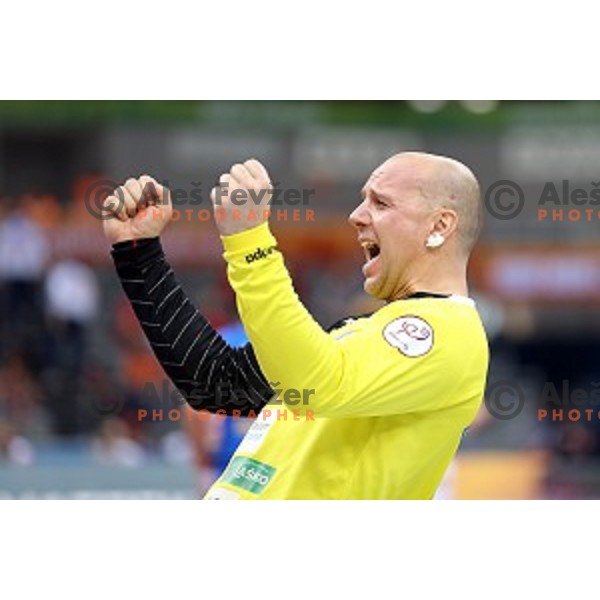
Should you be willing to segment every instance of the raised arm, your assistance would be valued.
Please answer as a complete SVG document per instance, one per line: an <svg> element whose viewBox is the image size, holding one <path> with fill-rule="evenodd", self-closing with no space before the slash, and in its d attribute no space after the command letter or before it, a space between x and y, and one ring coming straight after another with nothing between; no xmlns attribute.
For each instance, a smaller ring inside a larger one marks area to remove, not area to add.
<svg viewBox="0 0 600 600"><path fill-rule="evenodd" d="M336 397L349 380L344 378L346 364L344 348L315 321L296 295L276 242L268 227L268 214L271 185L268 173L260 162L252 159L236 165L220 177L220 189L214 188L212 195L217 225L224 245L224 256L228 264L228 278L236 294L237 307L244 326L256 352L261 369L271 381L279 382L284 389L314 390L310 405L323 405L326 397ZM233 194L242 199L232 203ZM258 203L250 198L261 198Z"/></svg>
<svg viewBox="0 0 600 600"><path fill-rule="evenodd" d="M107 239L113 244L112 255L121 283L156 357L167 374L193 408L212 411L223 410L228 414L245 415L259 412L274 393L259 368L250 344L238 349L230 347L191 302L179 283L163 252L158 235L170 219L171 207L168 191L146 175L138 180L130 179L105 201L104 229Z"/></svg>

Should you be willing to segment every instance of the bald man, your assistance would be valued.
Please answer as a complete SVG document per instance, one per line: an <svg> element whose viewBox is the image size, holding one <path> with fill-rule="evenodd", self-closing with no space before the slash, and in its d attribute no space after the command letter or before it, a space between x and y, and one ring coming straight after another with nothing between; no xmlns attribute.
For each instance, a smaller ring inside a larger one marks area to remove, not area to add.
<svg viewBox="0 0 600 600"><path fill-rule="evenodd" d="M230 282L236 294L238 310L250 343L239 350L228 346L187 299L164 256L157 237L171 215L170 195L150 178L130 179L107 200L106 209L118 218L104 220L106 236L113 244L113 255L123 286L161 364L190 404L200 412L254 417L255 421L223 473L208 492L208 499L431 499L467 427L473 421L483 397L488 359L487 339L473 301L468 296L466 274L468 258L482 225L478 182L468 168L453 159L420 153L401 153L390 158L373 172L362 189L362 201L349 217L366 256L363 269L365 291L386 304L370 316L344 319L325 331L314 320L297 297L268 222L271 181L263 165L252 159L232 167L212 194ZM161 215L150 218L144 206L160 203ZM242 204L230 201L234 190L253 201Z"/></svg>
<svg viewBox="0 0 600 600"><path fill-rule="evenodd" d="M364 248L367 261L363 269L366 292L380 299L390 301L404 298L419 290L467 295L466 270L468 258L479 234L482 219L479 186L472 172L456 160L420 153L403 153L392 157L375 170L366 183L362 191L363 202L350 214L350 222L359 231L359 241Z"/></svg>

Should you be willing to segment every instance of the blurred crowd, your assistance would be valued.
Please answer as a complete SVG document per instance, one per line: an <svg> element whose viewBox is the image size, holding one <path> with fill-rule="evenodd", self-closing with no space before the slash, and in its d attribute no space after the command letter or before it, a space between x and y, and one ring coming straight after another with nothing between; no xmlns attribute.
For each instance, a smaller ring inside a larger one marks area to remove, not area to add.
<svg viewBox="0 0 600 600"><path fill-rule="evenodd" d="M79 440L73 458L87 464L133 467L151 463L192 464L200 475L199 488L205 488L218 469L222 468L248 424L214 420L207 422L168 419L175 393L150 348L114 273L106 246L102 260L89 263L66 244L57 251L56 236L67 225L70 230L99 231L99 221L90 219L89 207L82 201L63 204L50 195L36 194L0 201L0 464L27 465L52 464L52 449L66 441ZM524 342L506 336L512 319L505 319L502 305L476 293L477 303L493 346L488 384L500 380L518 382L526 392L531 418L508 423L487 419L481 438L500 448L548 448L558 459L578 462L600 455L600 429L596 423L535 422L535 409L544 381L555 380L560 387L569 358L581 367L580 348L574 345L572 353L561 353L542 341ZM360 272L354 260L320 256L318 260L288 252L285 257L297 291L317 320L325 327L348 315L369 313L378 307L362 291ZM235 305L222 264L198 267L174 265L185 290L217 329L237 328ZM478 447L480 436L472 433L464 445ZM159 418L139 417L143 409L151 416L154 408L163 410ZM596 368L592 365L583 378L593 382ZM83 188L90 182L84 178L77 184Z"/></svg>
<svg viewBox="0 0 600 600"><path fill-rule="evenodd" d="M51 197L35 197L27 196L16 200L6 199L2 202L2 214L0 220L0 325L2 343L0 350L0 417L5 433L1 452L10 460L20 461L13 450L12 438L20 440L23 447L27 440L55 434L69 434L85 428L75 410L78 395L83 393L84 379L89 376L88 347L90 328L98 317L101 297L97 278L93 270L82 261L67 257L53 257L47 233L57 219L62 207Z"/></svg>
<svg viewBox="0 0 600 600"><path fill-rule="evenodd" d="M114 273L108 255L98 266L64 252L58 255L49 240L57 225L98 226L80 202L63 205L51 196L37 194L1 202L0 223L0 462L25 465L48 461L36 448L69 439L83 440L84 458L103 465L137 466L155 460L180 463L191 462L208 472L222 463L223 436L239 437L244 431L230 433L230 425L214 419L207 423L168 420L166 411L173 406L173 390L149 346ZM358 273L352 264L327 263L312 264L289 257L296 288L318 320L326 327L346 314L363 313L375 307L366 306ZM227 283L223 266L199 269L175 267L187 291L215 327L226 331L228 326L237 327L234 298ZM160 419L140 418L140 408L151 413L151 408L164 409Z"/></svg>

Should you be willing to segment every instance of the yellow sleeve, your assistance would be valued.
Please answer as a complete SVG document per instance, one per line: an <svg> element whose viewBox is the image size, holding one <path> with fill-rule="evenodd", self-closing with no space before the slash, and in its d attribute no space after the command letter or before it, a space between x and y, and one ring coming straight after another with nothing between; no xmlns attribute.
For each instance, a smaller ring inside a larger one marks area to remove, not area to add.
<svg viewBox="0 0 600 600"><path fill-rule="evenodd" d="M413 358L404 355L386 341L382 333L386 323L373 317L355 331L351 329L339 340L323 330L302 304L295 292L281 253L276 249L276 241L266 223L234 235L222 237L229 281L235 291L238 310L262 371L273 387L283 389L312 390L307 408L313 410L316 416L376 416L437 409L447 401L457 382L442 374L452 372L452 367L444 359L443 344L436 345L426 355Z"/></svg>

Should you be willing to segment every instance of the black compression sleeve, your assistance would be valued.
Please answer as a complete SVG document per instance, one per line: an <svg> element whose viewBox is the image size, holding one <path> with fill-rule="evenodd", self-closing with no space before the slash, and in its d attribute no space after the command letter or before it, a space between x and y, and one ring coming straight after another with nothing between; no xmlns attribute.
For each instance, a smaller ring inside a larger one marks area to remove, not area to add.
<svg viewBox="0 0 600 600"><path fill-rule="evenodd" d="M167 374L193 408L214 411L222 409L231 414L234 409L246 416L250 410L258 413L274 394L260 369L250 343L239 349L230 347L193 305L177 281L172 269L167 261L158 238L152 238L118 243L113 246L112 255L120 281L155 355Z"/></svg>

